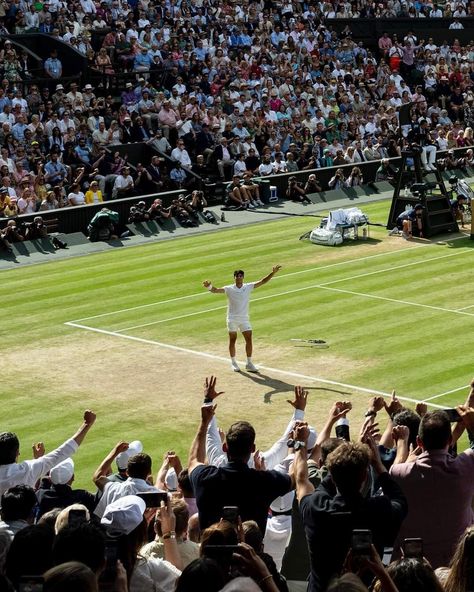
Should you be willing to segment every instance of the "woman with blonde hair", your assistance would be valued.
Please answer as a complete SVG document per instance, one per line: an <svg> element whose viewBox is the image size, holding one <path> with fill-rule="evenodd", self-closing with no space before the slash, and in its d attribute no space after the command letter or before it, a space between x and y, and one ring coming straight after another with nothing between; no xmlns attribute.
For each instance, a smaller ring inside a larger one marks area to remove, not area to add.
<svg viewBox="0 0 474 592"><path fill-rule="evenodd" d="M85 196L85 200L87 204L95 204L103 202L103 197L102 192L99 188L99 183L94 179L90 184L88 191L86 191Z"/></svg>

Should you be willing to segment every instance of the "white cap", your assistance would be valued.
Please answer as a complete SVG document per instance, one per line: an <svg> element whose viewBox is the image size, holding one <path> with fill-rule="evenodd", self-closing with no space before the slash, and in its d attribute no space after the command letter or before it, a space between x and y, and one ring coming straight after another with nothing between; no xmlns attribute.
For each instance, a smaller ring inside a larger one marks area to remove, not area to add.
<svg viewBox="0 0 474 592"><path fill-rule="evenodd" d="M68 458L57 465L51 469L50 474L51 481L55 485L61 485L66 484L70 481L74 474L74 463L72 459Z"/></svg>
<svg viewBox="0 0 474 592"><path fill-rule="evenodd" d="M134 455L143 452L143 446L140 441L136 440L131 442L127 450L119 454L116 458L116 463L119 470L125 470L127 467L129 458Z"/></svg>
<svg viewBox="0 0 474 592"><path fill-rule="evenodd" d="M135 529L143 520L143 516L146 506L145 501L136 495L129 495L122 497L108 505L105 509L101 522L107 529L109 533L123 534L127 535Z"/></svg>

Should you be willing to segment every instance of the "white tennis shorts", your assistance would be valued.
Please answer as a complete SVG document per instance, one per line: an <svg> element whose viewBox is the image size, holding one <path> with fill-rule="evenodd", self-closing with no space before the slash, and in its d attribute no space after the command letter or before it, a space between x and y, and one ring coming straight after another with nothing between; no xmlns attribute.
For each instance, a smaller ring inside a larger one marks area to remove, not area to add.
<svg viewBox="0 0 474 592"><path fill-rule="evenodd" d="M227 319L227 328L229 332L236 332L240 331L241 333L245 331L251 331L252 329L250 322L248 320L244 321L239 321Z"/></svg>

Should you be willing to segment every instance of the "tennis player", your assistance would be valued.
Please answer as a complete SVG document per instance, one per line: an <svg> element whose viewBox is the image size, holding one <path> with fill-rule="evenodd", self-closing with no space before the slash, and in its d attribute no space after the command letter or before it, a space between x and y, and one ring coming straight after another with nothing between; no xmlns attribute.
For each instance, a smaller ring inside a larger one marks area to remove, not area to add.
<svg viewBox="0 0 474 592"><path fill-rule="evenodd" d="M203 286L213 293L225 293L228 299L227 316L227 326L229 334L229 351L231 359L231 367L236 372L240 372L240 368L236 360L236 343L238 330L241 332L245 340L247 360L245 369L250 372L258 372L257 367L253 364L252 359L253 346L252 339L252 328L249 319L249 304L251 293L253 290L265 284L281 269L281 265L276 265L268 275L256 282L244 283L244 271L238 269L234 273L234 284L228 285L221 288L217 288L212 285L211 281L207 280L203 282Z"/></svg>

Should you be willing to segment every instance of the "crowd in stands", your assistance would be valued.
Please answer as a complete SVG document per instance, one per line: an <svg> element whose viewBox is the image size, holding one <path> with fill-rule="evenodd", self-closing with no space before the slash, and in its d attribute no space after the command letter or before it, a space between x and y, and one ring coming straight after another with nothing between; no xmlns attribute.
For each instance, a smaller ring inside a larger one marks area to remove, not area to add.
<svg viewBox="0 0 474 592"><path fill-rule="evenodd" d="M317 169L348 164L354 165L353 173L334 176L329 188L358 185L364 179L354 173L362 162L398 156L405 141L400 135L398 116L401 107L413 101L416 105L412 123L427 120L427 141L440 150L474 146L473 42L463 45L457 40L423 39L412 30L399 35L385 33L369 48L354 39L349 25L339 34L332 28L333 19L412 16L434 19L444 16L453 19L449 28L462 28L463 17L473 15L473 2L458 0L438 5L418 0L389 0L375 5L364 1L329 4L299 1L223 3L214 0L149 2L145 0L65 3L55 0L48 3L7 2L0 10L3 34L41 31L72 46L86 57L95 85L63 80L64 56L55 47L44 62L40 79L28 55L7 38L0 49L2 80L0 87L0 176L4 191L0 196L0 216L6 217L173 189L201 189L197 179L240 180L248 173L259 177ZM126 155L113 149L115 145L146 141L161 155L130 169ZM112 80L125 72L129 77L117 93Z"/></svg>
<svg viewBox="0 0 474 592"><path fill-rule="evenodd" d="M6 592L27 590L27 586L42 583L44 592L194 592L198 591L273 592L359 592L373 590L384 592L470 592L473 588L473 537L474 451L458 452L458 442L466 429L472 447L474 428L474 379L465 404L451 411L431 410L422 402L414 410L404 406L394 392L388 401L378 395L370 400L359 435L350 435L351 402L335 401L326 419L306 416L307 390L295 386L291 417L280 438L266 451L256 450L256 432L248 421L235 421L223 436L216 419L216 377L206 378L201 416L186 464L171 450L166 451L158 470L140 441L116 443L96 468L88 491L74 487L75 464L72 457L93 427L96 415L88 409L76 433L54 451L46 451L41 441L33 445L33 460L19 460L20 441L13 432L0 433L0 588Z"/></svg>

